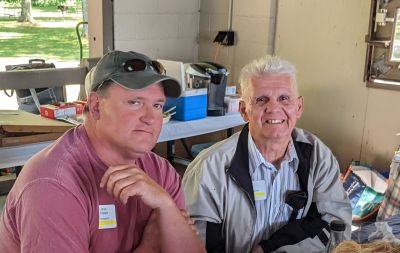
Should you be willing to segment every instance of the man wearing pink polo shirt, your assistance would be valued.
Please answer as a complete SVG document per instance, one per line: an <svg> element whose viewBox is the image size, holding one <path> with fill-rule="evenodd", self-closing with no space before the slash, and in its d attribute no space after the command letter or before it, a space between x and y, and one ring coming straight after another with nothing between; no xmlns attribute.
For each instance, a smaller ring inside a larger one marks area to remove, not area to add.
<svg viewBox="0 0 400 253"><path fill-rule="evenodd" d="M2 252L55 252L59 253L108 252L204 252L203 246L181 212L184 207L184 200L179 177L172 166L164 159L151 152L156 143L161 130L163 114L163 107L166 97L178 97L181 91L179 83L171 77L165 76L161 65L141 53L115 51L105 55L87 75L85 84L88 95L87 113L85 123L67 132L51 146L38 153L26 163L7 199L0 223L0 248Z"/></svg>

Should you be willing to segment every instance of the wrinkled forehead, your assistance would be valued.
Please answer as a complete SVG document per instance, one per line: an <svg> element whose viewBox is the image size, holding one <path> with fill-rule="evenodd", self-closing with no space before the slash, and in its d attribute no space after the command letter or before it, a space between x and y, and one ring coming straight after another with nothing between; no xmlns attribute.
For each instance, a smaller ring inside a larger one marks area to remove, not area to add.
<svg viewBox="0 0 400 253"><path fill-rule="evenodd" d="M129 88L116 82L111 82L112 88L110 92L111 92L115 91L121 93L120 95L132 96L133 95L143 95L154 96L162 94L164 96L165 96L165 92L163 84L160 82L154 83L147 86L139 89L135 89Z"/></svg>
<svg viewBox="0 0 400 253"><path fill-rule="evenodd" d="M292 74L286 73L267 73L269 74L265 74L254 76L251 79L251 89L252 93L257 92L261 90L269 90L273 89L286 90L297 95L298 93L296 79Z"/></svg>

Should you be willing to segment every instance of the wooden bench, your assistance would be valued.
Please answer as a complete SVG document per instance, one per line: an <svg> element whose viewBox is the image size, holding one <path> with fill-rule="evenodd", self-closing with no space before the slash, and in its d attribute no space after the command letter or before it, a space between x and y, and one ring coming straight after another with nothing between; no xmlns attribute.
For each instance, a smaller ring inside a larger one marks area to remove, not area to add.
<svg viewBox="0 0 400 253"><path fill-rule="evenodd" d="M2 7L3 9L3 15L6 16L11 17L15 17L20 16L21 7L20 9L20 7L8 6L4 6Z"/></svg>

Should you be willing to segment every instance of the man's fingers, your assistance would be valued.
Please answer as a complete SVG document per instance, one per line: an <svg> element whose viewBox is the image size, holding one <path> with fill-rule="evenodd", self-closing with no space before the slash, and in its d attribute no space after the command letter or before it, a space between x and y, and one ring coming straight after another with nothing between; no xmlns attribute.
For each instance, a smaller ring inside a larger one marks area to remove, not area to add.
<svg viewBox="0 0 400 253"><path fill-rule="evenodd" d="M124 204L126 204L129 198L129 197L134 196L140 197L141 198L144 193L145 190L146 192L145 182L138 180L136 182L127 186L122 189L119 195L119 197L120 201Z"/></svg>
<svg viewBox="0 0 400 253"><path fill-rule="evenodd" d="M194 231L196 235L199 235L199 233L196 227L194 225L192 226L191 227L193 231Z"/></svg>
<svg viewBox="0 0 400 253"><path fill-rule="evenodd" d="M104 188L105 186L108 193L112 194L115 198L119 200L125 205L128 201L129 197L134 196L138 197L147 205L153 208L157 208L163 206L168 206L174 203L168 193L158 184L142 170L135 165L126 165L110 167L105 173L101 181L100 186Z"/></svg>
<svg viewBox="0 0 400 253"><path fill-rule="evenodd" d="M117 176L112 176L115 174L111 174L107 183L107 191L124 204L126 204L130 196L137 196L141 197L143 195L147 185L146 176L141 173L137 171L130 170L122 172L118 172Z"/></svg>
<svg viewBox="0 0 400 253"><path fill-rule="evenodd" d="M123 190L127 187L133 186L137 181L139 179L134 176L127 176L127 177L119 179L112 185L111 186L112 182L108 181L110 182L110 187L108 183L107 186L107 191L112 194L115 198L120 200L122 202L121 194Z"/></svg>
<svg viewBox="0 0 400 253"><path fill-rule="evenodd" d="M186 210L182 209L180 209L180 211L182 215L185 219L189 225L194 225L194 220L192 219L191 218L189 214Z"/></svg>
<svg viewBox="0 0 400 253"><path fill-rule="evenodd" d="M185 210L184 209L180 209L182 216L186 218L190 217L189 213Z"/></svg>
<svg viewBox="0 0 400 253"><path fill-rule="evenodd" d="M194 225L194 220L190 218L188 218L186 219L188 224L190 225Z"/></svg>
<svg viewBox="0 0 400 253"><path fill-rule="evenodd" d="M111 174L117 171L123 170L128 168L133 167L130 165L121 165L117 166L113 166L108 168L104 174L102 178L99 186L103 188L107 183Z"/></svg>
<svg viewBox="0 0 400 253"><path fill-rule="evenodd" d="M183 209L180 210L182 215L185 219L187 223L196 234L198 235L199 233L195 225L193 224L195 224L193 219L192 219L187 211Z"/></svg>
<svg viewBox="0 0 400 253"><path fill-rule="evenodd" d="M123 184L129 184L129 183L131 179L131 183L134 183L139 180L142 180L144 176L142 172L138 169L134 168L131 168L116 172L115 172L110 175L106 184L106 188L109 193L113 194L115 188L118 183L120 189L124 188L126 185Z"/></svg>

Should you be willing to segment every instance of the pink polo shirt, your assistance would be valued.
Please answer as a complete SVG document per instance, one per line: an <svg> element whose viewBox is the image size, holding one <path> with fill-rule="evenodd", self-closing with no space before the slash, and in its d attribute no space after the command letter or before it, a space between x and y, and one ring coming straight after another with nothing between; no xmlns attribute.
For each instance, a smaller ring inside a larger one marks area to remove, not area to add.
<svg viewBox="0 0 400 253"><path fill-rule="evenodd" d="M108 253L115 252L131 252L138 246L151 209L135 197L129 199L127 205L122 205L103 189L99 187L101 179L107 167L96 154L82 125L67 132L58 140L54 144L38 153L27 162L8 196L0 223L0 251L9 253L18 252L59 252L77 253L84 252ZM184 209L184 201L180 178L168 161L151 152L142 157L139 161L139 166L168 192L176 202L179 208ZM115 207L116 228L99 229L99 206Z"/></svg>

